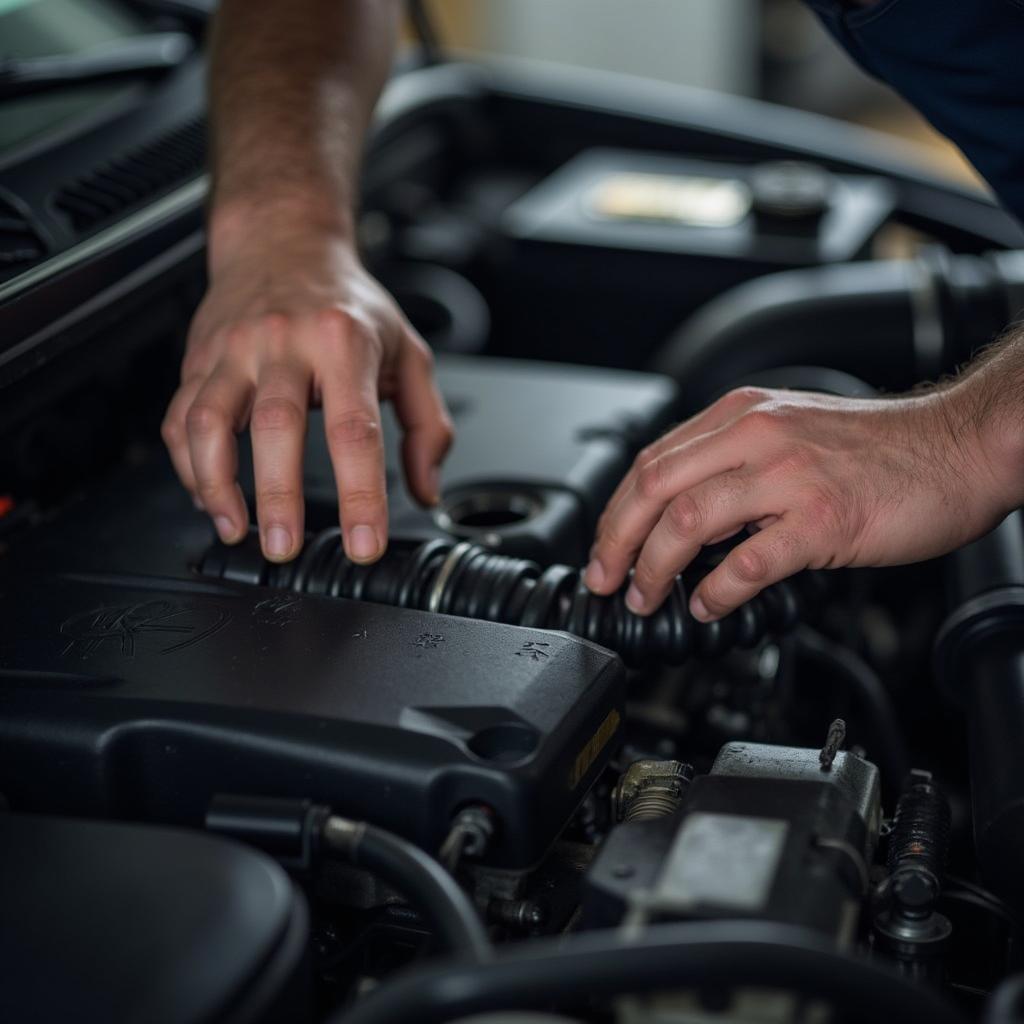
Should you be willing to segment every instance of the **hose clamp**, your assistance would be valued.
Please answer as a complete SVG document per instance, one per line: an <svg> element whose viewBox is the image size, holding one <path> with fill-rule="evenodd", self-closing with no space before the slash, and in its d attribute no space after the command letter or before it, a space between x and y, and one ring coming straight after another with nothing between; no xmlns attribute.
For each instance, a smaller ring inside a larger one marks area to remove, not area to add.
<svg viewBox="0 0 1024 1024"><path fill-rule="evenodd" d="M454 546L441 564L430 591L427 603L427 611L432 612L439 612L444 595L445 589L456 567L466 553L470 551L474 546L471 542L461 541Z"/></svg>

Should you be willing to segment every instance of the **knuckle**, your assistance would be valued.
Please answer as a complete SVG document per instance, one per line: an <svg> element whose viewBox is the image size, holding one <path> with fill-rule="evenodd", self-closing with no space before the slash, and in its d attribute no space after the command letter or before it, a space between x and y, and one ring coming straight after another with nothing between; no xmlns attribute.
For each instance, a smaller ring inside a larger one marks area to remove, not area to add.
<svg viewBox="0 0 1024 1024"><path fill-rule="evenodd" d="M741 546L733 552L731 559L731 570L734 577L742 583L755 585L764 583L770 577L771 569L771 563L766 553L757 547L751 546Z"/></svg>
<svg viewBox="0 0 1024 1024"><path fill-rule="evenodd" d="M220 478L203 474L197 474L196 481L196 488L198 493L212 513L221 496L226 498L226 489L229 482Z"/></svg>
<svg viewBox="0 0 1024 1024"><path fill-rule="evenodd" d="M666 512L666 524L673 535L679 538L687 539L691 538L701 530L704 520L703 510L694 498L688 494L682 494L672 501Z"/></svg>
<svg viewBox="0 0 1024 1024"><path fill-rule="evenodd" d="M268 359L275 362L284 362L288 357L289 352L295 345L297 321L293 315L277 311L269 311L261 315L252 325L253 344L258 344L264 362Z"/></svg>
<svg viewBox="0 0 1024 1024"><path fill-rule="evenodd" d="M378 418L367 411L340 414L329 421L325 428L329 445L341 447L369 447L379 444L381 439L381 427Z"/></svg>
<svg viewBox="0 0 1024 1024"><path fill-rule="evenodd" d="M655 449L654 445L649 445L640 451L636 456L633 463L633 468L639 473L658 457L658 453Z"/></svg>
<svg viewBox="0 0 1024 1024"><path fill-rule="evenodd" d="M707 576L700 585L699 589L702 600L709 611L715 614L722 614L728 610L730 606L727 595L725 582L721 573L716 571Z"/></svg>
<svg viewBox="0 0 1024 1024"><path fill-rule="evenodd" d="M279 483L268 483L259 487L257 493L257 503L262 508L280 509L293 504L296 500L298 493L295 489Z"/></svg>
<svg viewBox="0 0 1024 1024"><path fill-rule="evenodd" d="M363 333L364 327L355 315L348 310L336 307L318 310L314 317L317 330L335 341L349 342Z"/></svg>
<svg viewBox="0 0 1024 1024"><path fill-rule="evenodd" d="M436 362L434 354L428 345L415 336L409 336L410 351L413 358L419 362L427 371L432 373Z"/></svg>
<svg viewBox="0 0 1024 1024"><path fill-rule="evenodd" d="M771 393L765 389L749 385L730 390L721 400L729 406L752 406L766 401L771 397Z"/></svg>
<svg viewBox="0 0 1024 1024"><path fill-rule="evenodd" d="M455 438L454 426L449 416L443 414L439 422L438 435L438 439L439 447L446 451L450 448Z"/></svg>
<svg viewBox="0 0 1024 1024"><path fill-rule="evenodd" d="M659 457L651 460L637 473L636 490L641 498L649 501L659 499L664 492L667 484L665 464L663 459Z"/></svg>
<svg viewBox="0 0 1024 1024"><path fill-rule="evenodd" d="M226 430L231 426L227 416L218 406L196 401L189 409L186 415L186 422L188 433L198 437L203 437Z"/></svg>
<svg viewBox="0 0 1024 1024"><path fill-rule="evenodd" d="M778 409L761 405L763 406L756 406L745 413L743 417L744 427L756 436L760 437L777 433L782 425L782 415Z"/></svg>
<svg viewBox="0 0 1024 1024"><path fill-rule="evenodd" d="M297 403L290 399L282 397L261 398L254 404L251 416L251 430L257 433L296 432L304 429L305 419L304 412Z"/></svg>
<svg viewBox="0 0 1024 1024"><path fill-rule="evenodd" d="M288 337L292 329L292 320L287 314L277 311L271 311L263 314L257 322L259 329L269 338L272 343L281 343Z"/></svg>
<svg viewBox="0 0 1024 1024"><path fill-rule="evenodd" d="M163 441L168 448L174 448L179 446L185 441L185 433L183 424L178 417L167 415L162 422L160 429L160 434Z"/></svg>
<svg viewBox="0 0 1024 1024"><path fill-rule="evenodd" d="M667 579L670 578L670 574L662 571L645 556L641 555L634 568L634 580L643 592L652 597L659 593L664 586Z"/></svg>
<svg viewBox="0 0 1024 1024"><path fill-rule="evenodd" d="M363 487L349 490L343 492L340 498L340 504L343 511L352 512L357 510L376 514L384 500L384 491Z"/></svg>

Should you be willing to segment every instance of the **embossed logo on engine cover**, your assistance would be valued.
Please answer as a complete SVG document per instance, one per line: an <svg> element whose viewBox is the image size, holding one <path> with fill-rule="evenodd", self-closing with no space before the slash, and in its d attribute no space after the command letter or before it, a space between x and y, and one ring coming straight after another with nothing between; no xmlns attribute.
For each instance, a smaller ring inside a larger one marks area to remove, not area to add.
<svg viewBox="0 0 1024 1024"><path fill-rule="evenodd" d="M157 599L124 606L94 609L72 615L60 625L60 633L68 640L61 654L86 659L112 647L123 657L132 658L141 650L166 655L191 647L210 637L226 625L230 618L229 612L207 605L193 605L185 602Z"/></svg>

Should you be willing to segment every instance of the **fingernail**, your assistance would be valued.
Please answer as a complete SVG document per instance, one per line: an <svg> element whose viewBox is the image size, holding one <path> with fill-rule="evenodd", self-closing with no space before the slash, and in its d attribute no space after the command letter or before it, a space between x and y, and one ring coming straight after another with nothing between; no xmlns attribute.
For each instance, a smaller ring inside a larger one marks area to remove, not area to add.
<svg viewBox="0 0 1024 1024"><path fill-rule="evenodd" d="M430 504L436 506L440 500L440 472L437 467L433 467L430 472L428 480L429 494Z"/></svg>
<svg viewBox="0 0 1024 1024"><path fill-rule="evenodd" d="M214 520L214 524L220 539L226 543L230 543L236 537L236 529L231 519L226 516L217 516Z"/></svg>
<svg viewBox="0 0 1024 1024"><path fill-rule="evenodd" d="M625 601L628 609L635 614L643 614L646 605L646 601L643 595L635 583L631 583L626 595Z"/></svg>
<svg viewBox="0 0 1024 1024"><path fill-rule="evenodd" d="M704 622L711 621L712 617L701 598L698 594L694 594L691 598L689 607L692 615L699 621Z"/></svg>
<svg viewBox="0 0 1024 1024"><path fill-rule="evenodd" d="M205 506L201 499L198 495L194 495L192 499L195 508L200 511L205 511Z"/></svg>
<svg viewBox="0 0 1024 1024"><path fill-rule="evenodd" d="M586 586L592 591L601 589L604 585L607 577L604 568L598 559L591 558L584 574Z"/></svg>
<svg viewBox="0 0 1024 1024"><path fill-rule="evenodd" d="M359 525L352 528L348 535L348 553L354 560L366 560L374 558L378 554L379 546L375 529L365 525Z"/></svg>
<svg viewBox="0 0 1024 1024"><path fill-rule="evenodd" d="M264 548L267 555L273 558L284 558L290 553L292 545L291 535L287 529L279 525L274 525L267 529L264 536Z"/></svg>

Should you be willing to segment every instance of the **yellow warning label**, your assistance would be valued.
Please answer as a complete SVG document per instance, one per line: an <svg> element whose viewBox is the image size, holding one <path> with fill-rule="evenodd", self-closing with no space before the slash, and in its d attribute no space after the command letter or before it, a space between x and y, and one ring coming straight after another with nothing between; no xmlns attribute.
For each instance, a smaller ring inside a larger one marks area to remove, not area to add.
<svg viewBox="0 0 1024 1024"><path fill-rule="evenodd" d="M576 757L571 770L569 780L570 789L576 788L592 766L603 749L619 727L621 717L617 709L612 709Z"/></svg>

